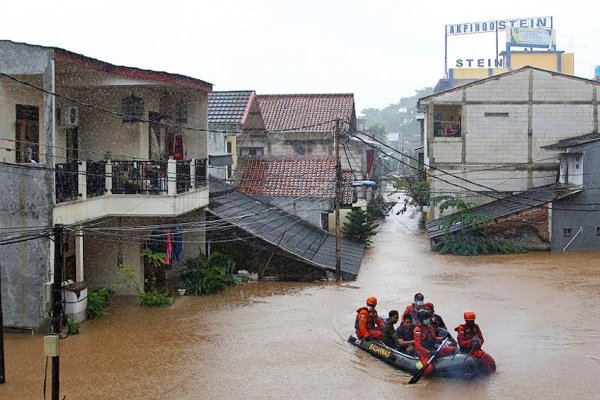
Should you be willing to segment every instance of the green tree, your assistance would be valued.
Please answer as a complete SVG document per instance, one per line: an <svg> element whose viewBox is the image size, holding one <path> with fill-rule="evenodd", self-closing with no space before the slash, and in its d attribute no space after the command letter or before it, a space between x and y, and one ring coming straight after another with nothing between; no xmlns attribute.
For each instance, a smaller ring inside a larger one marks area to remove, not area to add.
<svg viewBox="0 0 600 400"><path fill-rule="evenodd" d="M372 108L368 108L361 111L362 117L365 121L365 125L369 127L379 125L383 126L386 132L402 132L405 140L418 141L420 137L420 127L416 117L418 112L417 107L417 102L419 98L432 94L433 90L430 86L422 89L416 90L414 95L400 98L398 102L390 105L382 109Z"/></svg>
<svg viewBox="0 0 600 400"><path fill-rule="evenodd" d="M458 211L446 217L440 228L445 229L445 234L442 239L433 245L433 250L437 251L442 254L467 255L521 253L526 251L520 246L500 241L488 236L484 230L485 226L494 221L489 216L479 213L475 213L471 209L475 204L450 197L442 197L434 200L440 203L440 211L443 212L451 207ZM451 232L452 228L458 227L457 231Z"/></svg>
<svg viewBox="0 0 600 400"><path fill-rule="evenodd" d="M369 239L376 234L376 229L378 226L365 210L358 208L354 208L347 216L347 220L343 225L341 229L344 238L355 242L362 243L367 247L373 242Z"/></svg>
<svg viewBox="0 0 600 400"><path fill-rule="evenodd" d="M407 211L409 207L416 207L420 209L424 206L428 206L430 203L430 186L428 181L417 179L419 178L405 178L389 177L396 190L402 190L406 191L406 195L403 200L403 208L398 212L403 213Z"/></svg>

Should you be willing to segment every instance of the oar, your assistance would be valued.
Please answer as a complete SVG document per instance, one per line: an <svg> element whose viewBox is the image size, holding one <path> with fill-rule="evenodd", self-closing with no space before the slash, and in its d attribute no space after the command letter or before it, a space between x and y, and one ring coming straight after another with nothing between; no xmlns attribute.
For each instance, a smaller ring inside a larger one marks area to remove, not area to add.
<svg viewBox="0 0 600 400"><path fill-rule="evenodd" d="M423 367L417 371L417 373L410 379L408 383L410 384L414 384L418 382L420 380L424 373L426 369L432 362L437 356L442 347L443 347L448 340L448 338L445 338L442 342L438 348Z"/></svg>

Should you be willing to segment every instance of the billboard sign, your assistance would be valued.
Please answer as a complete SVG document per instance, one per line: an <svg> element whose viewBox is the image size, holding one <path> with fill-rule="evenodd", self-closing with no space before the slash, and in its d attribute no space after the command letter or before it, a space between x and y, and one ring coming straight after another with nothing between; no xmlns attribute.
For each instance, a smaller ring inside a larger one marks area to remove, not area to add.
<svg viewBox="0 0 600 400"><path fill-rule="evenodd" d="M507 31L507 42L511 46L543 48L555 48L555 32L553 29L533 28L512 28Z"/></svg>
<svg viewBox="0 0 600 400"><path fill-rule="evenodd" d="M480 33L487 33L491 32L502 31L513 28L552 28L552 16L545 16L543 17L535 17L500 20L494 20L446 25L446 34L450 36L456 35Z"/></svg>

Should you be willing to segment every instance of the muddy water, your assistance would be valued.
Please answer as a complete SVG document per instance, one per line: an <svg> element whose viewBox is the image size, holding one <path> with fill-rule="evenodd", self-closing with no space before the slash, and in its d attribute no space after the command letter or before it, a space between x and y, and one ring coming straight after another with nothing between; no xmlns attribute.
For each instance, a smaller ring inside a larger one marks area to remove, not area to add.
<svg viewBox="0 0 600 400"><path fill-rule="evenodd" d="M118 301L110 310L110 315L82 324L82 333L64 340L61 349L61 395L69 399L345 399L356 397L386 399L410 398L417 395L437 399L562 399L599 398L600 338L600 252L555 254L535 253L514 256L464 257L440 256L429 251L427 242L418 230L415 215L391 216L381 227L376 244L367 254L358 280L337 286L333 284L300 284L269 282L235 287L223 294L209 297L177 297L174 306L167 309L143 310L125 301ZM354 312L371 294L379 297L379 310L402 309L417 291L422 291L450 327L458 326L464 309L475 309L486 340L484 347L497 360L498 370L495 375L478 381L421 380L417 385L406 385L409 377L345 342L353 330ZM6 334L5 341L7 383L0 386L0 399L42 399L45 363L41 336Z"/></svg>

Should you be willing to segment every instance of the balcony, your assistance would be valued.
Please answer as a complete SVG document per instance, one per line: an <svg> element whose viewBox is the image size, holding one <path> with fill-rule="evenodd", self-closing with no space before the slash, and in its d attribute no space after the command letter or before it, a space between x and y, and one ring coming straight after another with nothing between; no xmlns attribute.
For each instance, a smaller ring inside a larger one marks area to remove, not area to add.
<svg viewBox="0 0 600 400"><path fill-rule="evenodd" d="M167 161L134 161L126 160L80 161L56 165L55 177L56 205L54 212L54 220L58 223L72 224L107 216L153 216L162 217L179 215L208 205L207 170L207 159L197 159L177 161L171 159Z"/></svg>

